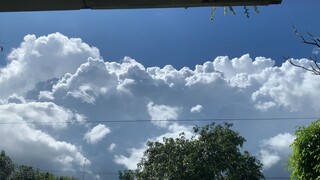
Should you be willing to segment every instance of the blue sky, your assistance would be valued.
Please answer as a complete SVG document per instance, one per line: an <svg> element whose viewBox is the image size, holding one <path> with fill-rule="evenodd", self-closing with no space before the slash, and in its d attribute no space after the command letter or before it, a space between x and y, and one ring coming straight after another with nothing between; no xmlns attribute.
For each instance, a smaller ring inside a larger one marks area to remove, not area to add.
<svg viewBox="0 0 320 180"><path fill-rule="evenodd" d="M52 12L1 13L1 30L0 38L5 44L7 51L18 45L26 34L34 34L38 36L46 35L50 33L59 32L69 37L79 37L89 44L99 48L103 57L107 60L120 60L124 54L136 59L148 66L163 66L167 64L171 64L178 68L185 66L192 67L196 64L209 60L221 55L227 55L231 57L236 57L248 52L253 56L266 56L282 63L284 56L288 55L299 58L309 56L311 47L301 45L299 40L292 31L291 26L292 22L301 32L309 31L317 34L319 26L316 22L317 0L311 0L306 3L302 1L295 0L293 1L285 1L280 5L259 7L260 13L255 13L251 7L251 16L249 20L244 16L242 7L236 9L237 15L228 14L224 17L222 8L217 9L215 21L209 21L211 8L167 9L117 10L104 10L92 11L88 10L74 11Z"/></svg>
<svg viewBox="0 0 320 180"><path fill-rule="evenodd" d="M256 14L250 6L250 19L245 18L242 7L235 8L237 15L223 15L223 8L217 8L214 20L210 21L211 8L111 10L91 10L69 11L0 13L0 40L5 49L0 55L0 121L8 125L0 125L0 149L4 149L17 163L29 164L46 170L67 171L61 175L82 176L76 171L82 171L86 162L86 179L116 179L116 174L97 174L96 172L113 173L121 169L133 169L145 148L144 144L148 140L159 140L163 137L176 137L182 130L191 137L193 125L203 125L209 122L177 122L173 120L186 119L253 118L253 121L233 121L235 130L239 131L247 140L244 147L264 163L264 172L267 177L287 177L289 173L282 166L291 151L289 147L294 138L295 126L305 125L319 116L319 106L318 102L320 82L319 77L292 66L284 60L283 56L293 57L298 64L309 65L308 57L312 55L313 47L302 44L300 39L293 33L292 24L302 33L308 31L318 35L320 27L316 13L320 4L317 0L309 0L308 3L296 0L284 0L282 4L264 7L259 7L260 13ZM267 117L286 118L307 117L299 119L284 119L276 121L256 120ZM150 121L142 123L127 123L122 121L139 119ZM47 122L41 125L36 121ZM160 122L156 120L168 120Z"/></svg>

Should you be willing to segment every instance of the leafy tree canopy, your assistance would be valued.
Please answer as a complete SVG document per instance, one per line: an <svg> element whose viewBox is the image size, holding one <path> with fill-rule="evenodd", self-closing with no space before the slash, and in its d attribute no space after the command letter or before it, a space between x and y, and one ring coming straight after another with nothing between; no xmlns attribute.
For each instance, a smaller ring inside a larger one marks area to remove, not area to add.
<svg viewBox="0 0 320 180"><path fill-rule="evenodd" d="M40 172L39 169L35 169L31 166L25 165L21 165L17 167L15 172L13 173L9 179L10 180L49 180L77 180L76 178L70 177L57 177L53 174L48 172Z"/></svg>
<svg viewBox="0 0 320 180"><path fill-rule="evenodd" d="M35 169L31 166L25 165L21 165L19 166L14 164L10 158L10 157L6 155L4 150L3 149L0 153L0 180L77 180L76 178L70 177L58 177L51 173L47 172L40 172L40 170L39 169Z"/></svg>
<svg viewBox="0 0 320 180"><path fill-rule="evenodd" d="M0 155L0 179L6 179L13 173L14 169L14 164L10 158L10 157L6 155L4 150L1 150Z"/></svg>
<svg viewBox="0 0 320 180"><path fill-rule="evenodd" d="M293 170L291 174L291 178L296 179L320 179L320 120L315 121L317 122L312 122L309 127L300 127L296 130L295 135L296 133L296 138L292 144L293 152L289 159L288 166L289 169Z"/></svg>
<svg viewBox="0 0 320 180"><path fill-rule="evenodd" d="M262 165L255 157L251 156L247 151L241 152L240 149L245 141L245 139L238 134L240 133L231 130L232 124L216 125L213 123L200 128L198 127L193 128L195 135L190 139L186 138L184 133L180 134L179 138L164 138L162 142L153 142L149 141L147 144L148 148L144 153L144 156L138 165L138 169L134 171L129 171L119 172L119 178L122 179L173 179L188 179L193 180L204 179L215 179L219 180L230 179L259 179L264 177L261 171Z"/></svg>

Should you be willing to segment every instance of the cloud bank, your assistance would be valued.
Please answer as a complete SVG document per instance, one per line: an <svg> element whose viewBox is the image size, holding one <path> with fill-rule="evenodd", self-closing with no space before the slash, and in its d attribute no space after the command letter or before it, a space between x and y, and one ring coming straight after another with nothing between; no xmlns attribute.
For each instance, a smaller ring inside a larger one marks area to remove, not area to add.
<svg viewBox="0 0 320 180"><path fill-rule="evenodd" d="M80 170L85 162L92 165L86 167L100 171L116 171L120 168L135 168L142 154L146 140L160 140L164 137L177 137L180 132L185 131L190 137L192 134L191 126L211 123L203 119L236 118L278 117L318 117L320 106L318 102L320 82L319 77L294 67L287 62L276 66L274 60L263 57L251 58L248 53L236 58L221 56L195 66L176 69L170 65L162 67L146 67L134 59L125 56L121 61L107 62L100 57L98 48L91 47L77 38L69 38L59 33L55 33L47 36L37 37L33 35L27 35L19 47L12 50L7 59L7 65L0 68L0 121L5 124L0 126L0 134L1 147L19 162L35 164L54 169L67 169ZM265 169L271 169L281 162L290 152L288 147L294 136L292 136L295 126L307 124L308 121L287 121L234 121L235 127L247 140L246 146L252 154L256 153L265 165ZM294 60L294 62L303 65L308 65L310 61L306 59ZM190 119L195 121L189 122L175 122L180 119ZM94 121L101 122L94 127L90 127ZM143 119L145 123L137 123ZM34 151L35 146L38 151Z"/></svg>
<svg viewBox="0 0 320 180"><path fill-rule="evenodd" d="M78 38L69 38L59 33L55 33L47 36L36 37L35 35L29 35L25 36L23 41L18 48L14 48L8 56L7 61L8 63L6 67L0 69L0 81L1 91L0 98L5 98L13 92L17 94L21 95L34 88L35 88L36 83L49 80L55 78L59 78L70 71L74 73L76 69L90 57L97 58L101 57L97 48L91 47Z"/></svg>
<svg viewBox="0 0 320 180"><path fill-rule="evenodd" d="M0 105L0 116L1 124L0 128L1 146L0 148L8 151L8 154L13 155L13 159L20 163L30 164L31 162L40 167L55 168L59 170L75 170L75 168L83 165L85 157L80 148L73 144L59 139L48 133L45 127L49 126L57 132L67 128L67 124L64 124L64 122L78 121L78 117L76 114L53 103L47 102L30 102L26 103L11 103ZM86 161L87 165L89 165L91 161Z"/></svg>

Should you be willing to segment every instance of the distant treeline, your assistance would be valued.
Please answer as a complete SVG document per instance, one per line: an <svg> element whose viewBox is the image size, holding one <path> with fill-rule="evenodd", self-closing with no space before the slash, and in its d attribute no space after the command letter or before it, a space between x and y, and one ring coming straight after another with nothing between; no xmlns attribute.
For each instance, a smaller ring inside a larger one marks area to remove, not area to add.
<svg viewBox="0 0 320 180"><path fill-rule="evenodd" d="M0 180L78 180L77 178L71 177L59 176L55 176L54 174L47 172L40 172L40 170L33 167L29 165L17 165L12 161L10 157L6 155L4 150L1 150L0 157Z"/></svg>

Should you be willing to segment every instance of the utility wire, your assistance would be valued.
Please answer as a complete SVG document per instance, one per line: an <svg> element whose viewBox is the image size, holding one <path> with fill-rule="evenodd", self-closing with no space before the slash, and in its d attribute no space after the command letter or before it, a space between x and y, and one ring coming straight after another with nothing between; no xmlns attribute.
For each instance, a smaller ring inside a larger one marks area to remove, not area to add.
<svg viewBox="0 0 320 180"><path fill-rule="evenodd" d="M105 172L89 171L91 172L85 171L72 171L56 170L51 170L39 169L39 171L43 172L60 173L68 173L83 174L83 173L86 174L90 174L107 175L117 175L120 173L116 172ZM265 176L266 179L290 179L290 177L280 176Z"/></svg>
<svg viewBox="0 0 320 180"><path fill-rule="evenodd" d="M161 122L168 122L166 121L175 122L209 122L234 121L275 121L296 120L315 120L320 118L318 117L267 117L263 118L214 118L194 119L177 119L173 120L163 119L158 119L154 120L150 119L145 119L125 120L127 119L120 120L107 120L87 121L83 122L79 121L54 121L56 122L50 121L27 121L23 122L19 121L4 122L0 122L0 125L5 125L26 124L87 124L108 123L140 123Z"/></svg>
<svg viewBox="0 0 320 180"><path fill-rule="evenodd" d="M160 122L164 121L179 122L205 122L209 121L213 122L230 121L275 121L296 120L315 120L320 118L318 117L263 117L261 118L216 118L194 119L179 119L173 120L159 119L155 120L149 119L124 120L111 120L89 121L85 122L73 121L62 121L50 122L40 121L18 122L0 122L0 125L23 124L79 124L100 123L139 123ZM88 172L84 171L74 171L56 170L44 169L40 169L38 170L42 172L61 173L65 173L88 174L110 175L118 175L118 173L116 172L98 172L92 171ZM278 180L286 179L290 179L290 177L270 176L265 176L266 179L280 179Z"/></svg>

